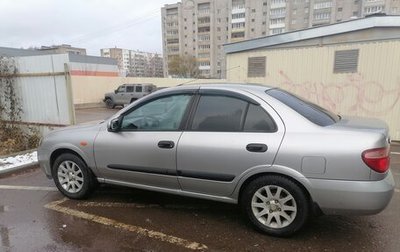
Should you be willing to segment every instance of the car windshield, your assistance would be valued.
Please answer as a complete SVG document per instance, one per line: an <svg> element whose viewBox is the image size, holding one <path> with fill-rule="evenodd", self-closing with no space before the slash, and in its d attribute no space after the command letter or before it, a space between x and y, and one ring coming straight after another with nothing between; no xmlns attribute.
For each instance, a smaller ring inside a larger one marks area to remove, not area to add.
<svg viewBox="0 0 400 252"><path fill-rule="evenodd" d="M280 89L270 89L265 92L269 95L280 101L294 110L306 118L310 121L320 126L326 126L334 124L340 120L340 116L337 115L311 102L305 100L295 95Z"/></svg>

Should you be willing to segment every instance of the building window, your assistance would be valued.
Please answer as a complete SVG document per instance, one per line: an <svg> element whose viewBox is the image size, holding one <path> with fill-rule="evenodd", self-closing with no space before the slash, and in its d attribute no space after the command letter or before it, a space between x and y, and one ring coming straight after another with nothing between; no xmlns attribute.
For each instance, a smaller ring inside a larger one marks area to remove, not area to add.
<svg viewBox="0 0 400 252"><path fill-rule="evenodd" d="M276 29L271 29L270 32L271 35L279 34L284 32L286 30L283 28L274 28Z"/></svg>
<svg viewBox="0 0 400 252"><path fill-rule="evenodd" d="M338 9L338 12L342 12L343 10L342 6L341 8L340 6Z"/></svg>
<svg viewBox="0 0 400 252"><path fill-rule="evenodd" d="M237 14L232 14L232 19L236 19L245 18L245 13L235 13Z"/></svg>
<svg viewBox="0 0 400 252"><path fill-rule="evenodd" d="M315 3L314 5L314 9L318 9L331 8L332 6L332 2L318 2L320 3Z"/></svg>
<svg viewBox="0 0 400 252"><path fill-rule="evenodd" d="M285 18L279 18L275 19L270 19L270 24L272 25L285 23Z"/></svg>
<svg viewBox="0 0 400 252"><path fill-rule="evenodd" d="M210 13L210 3L201 3L199 4L198 5L198 13L201 14L206 14Z"/></svg>
<svg viewBox="0 0 400 252"><path fill-rule="evenodd" d="M365 8L364 10L365 14L369 14L378 13L384 10L384 6L380 5L381 6L370 6Z"/></svg>
<svg viewBox="0 0 400 252"><path fill-rule="evenodd" d="M231 34L231 38L235 39L236 38L244 38L245 37L245 33L243 32L236 32Z"/></svg>
<svg viewBox="0 0 400 252"><path fill-rule="evenodd" d="M345 50L335 51L334 62L334 73L348 73L357 72L358 67L359 49L355 49L353 50Z"/></svg>
<svg viewBox="0 0 400 252"><path fill-rule="evenodd" d="M245 27L245 22L241 22L239 23L233 23L232 25L232 29L240 29Z"/></svg>
<svg viewBox="0 0 400 252"><path fill-rule="evenodd" d="M314 16L314 20L323 20L330 19L331 13L329 12L324 12L320 13L315 13Z"/></svg>
<svg viewBox="0 0 400 252"><path fill-rule="evenodd" d="M263 57L249 57L248 60L248 77L265 77L266 73L266 58L265 56Z"/></svg>

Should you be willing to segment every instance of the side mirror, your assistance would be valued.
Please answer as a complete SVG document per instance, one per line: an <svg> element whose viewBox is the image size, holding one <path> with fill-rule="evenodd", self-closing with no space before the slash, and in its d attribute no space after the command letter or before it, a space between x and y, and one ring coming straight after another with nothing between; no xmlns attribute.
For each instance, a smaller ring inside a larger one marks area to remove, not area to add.
<svg viewBox="0 0 400 252"><path fill-rule="evenodd" d="M118 89L114 90L114 93L117 94L118 90L116 90Z"/></svg>
<svg viewBox="0 0 400 252"><path fill-rule="evenodd" d="M121 119L123 118L119 117L117 118L115 118L110 121L108 125L108 131L113 132L118 132L121 128L121 124L122 120Z"/></svg>

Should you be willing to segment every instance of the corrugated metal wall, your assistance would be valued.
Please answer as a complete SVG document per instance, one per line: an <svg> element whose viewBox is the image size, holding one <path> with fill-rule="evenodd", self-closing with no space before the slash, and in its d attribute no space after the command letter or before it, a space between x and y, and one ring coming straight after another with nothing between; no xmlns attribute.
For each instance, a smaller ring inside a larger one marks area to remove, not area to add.
<svg viewBox="0 0 400 252"><path fill-rule="evenodd" d="M29 124L37 124L41 126L46 126L53 127L59 125L68 125L74 123L72 100L67 82L64 65L68 60L68 54L62 54L60 55L46 55L40 56L18 57L15 58L16 65L18 72L16 79L16 83L21 100L22 106L22 122Z"/></svg>
<svg viewBox="0 0 400 252"><path fill-rule="evenodd" d="M393 139L400 140L400 41L393 40L375 42L331 45L327 46L248 51L230 54L227 55L227 81L261 83L267 85L280 87L293 92L335 112L345 115L351 115L380 118L387 122L390 128ZM348 50L351 49L359 49L358 73L334 73L334 55L336 50ZM266 56L266 76L261 78L247 78L247 66L248 58L256 56Z"/></svg>

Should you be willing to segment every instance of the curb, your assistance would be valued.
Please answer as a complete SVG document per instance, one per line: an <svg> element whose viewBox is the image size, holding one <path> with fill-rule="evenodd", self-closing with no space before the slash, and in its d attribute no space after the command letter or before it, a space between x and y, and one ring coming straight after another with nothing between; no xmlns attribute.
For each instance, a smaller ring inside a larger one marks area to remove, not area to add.
<svg viewBox="0 0 400 252"><path fill-rule="evenodd" d="M0 178L6 175L8 175L12 173L20 171L31 168L38 165L40 163L37 161L35 162L27 163L17 166L5 169L0 170ZM2 156L0 156L0 159L10 157L14 157L20 155L22 155L36 151L38 150L36 149L30 149L32 150L27 150L19 152L16 152L8 155Z"/></svg>
<svg viewBox="0 0 400 252"><path fill-rule="evenodd" d="M33 163L29 163L14 167L2 170L0 170L0 179L3 176L12 174L13 173L29 169L29 168L33 168L33 167L38 165L40 163L38 162L31 162Z"/></svg>
<svg viewBox="0 0 400 252"><path fill-rule="evenodd" d="M23 151L17 152L12 153L7 155L0 155L0 159L10 157L21 155L22 155L32 152L37 151L36 147L35 149L31 149Z"/></svg>

